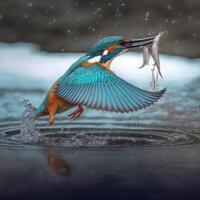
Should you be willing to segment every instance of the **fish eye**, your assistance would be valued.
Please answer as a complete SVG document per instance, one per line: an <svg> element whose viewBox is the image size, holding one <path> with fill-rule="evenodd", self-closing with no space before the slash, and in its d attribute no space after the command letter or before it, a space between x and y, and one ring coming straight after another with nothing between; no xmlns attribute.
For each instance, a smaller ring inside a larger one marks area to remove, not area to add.
<svg viewBox="0 0 200 200"><path fill-rule="evenodd" d="M106 48L106 50L104 50L102 55L106 56L104 55L108 55L109 52Z"/></svg>

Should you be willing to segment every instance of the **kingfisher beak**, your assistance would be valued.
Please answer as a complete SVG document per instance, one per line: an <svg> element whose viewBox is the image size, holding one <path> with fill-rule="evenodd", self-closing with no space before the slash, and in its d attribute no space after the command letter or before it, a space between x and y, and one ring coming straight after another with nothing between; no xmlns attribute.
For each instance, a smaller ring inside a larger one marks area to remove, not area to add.
<svg viewBox="0 0 200 200"><path fill-rule="evenodd" d="M153 43L154 40L156 36L151 36L153 37L141 38L137 39L125 40L122 42L122 46L125 48L133 48L143 46L145 46L149 44Z"/></svg>

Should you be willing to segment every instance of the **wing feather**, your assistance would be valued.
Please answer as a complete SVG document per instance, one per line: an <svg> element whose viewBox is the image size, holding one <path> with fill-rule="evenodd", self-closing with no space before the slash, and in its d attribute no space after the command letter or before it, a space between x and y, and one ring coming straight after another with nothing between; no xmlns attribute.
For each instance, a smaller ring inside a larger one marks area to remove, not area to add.
<svg viewBox="0 0 200 200"><path fill-rule="evenodd" d="M112 86L112 82L108 83L108 89L110 93L110 95L109 93L111 103L114 111L117 111L117 107L118 109L117 105L116 98L118 98L117 94L114 87Z"/></svg>
<svg viewBox="0 0 200 200"><path fill-rule="evenodd" d="M152 92L144 90L132 85L119 77L113 73L103 69L99 64L95 64L91 67L87 68L81 66L73 70L71 73L59 80L59 85L57 95L74 104L81 105L92 108L97 109L119 112L125 112L136 111L140 109L144 108L152 104L158 100L164 93L166 89L156 92Z"/></svg>
<svg viewBox="0 0 200 200"><path fill-rule="evenodd" d="M133 97L127 87L124 87L124 86L122 83L119 88L118 86L118 89L121 93L123 96L125 100L123 101L127 102L128 108L130 104L130 108L129 109L133 111L135 110L135 111L137 110L139 105L136 98L133 98Z"/></svg>

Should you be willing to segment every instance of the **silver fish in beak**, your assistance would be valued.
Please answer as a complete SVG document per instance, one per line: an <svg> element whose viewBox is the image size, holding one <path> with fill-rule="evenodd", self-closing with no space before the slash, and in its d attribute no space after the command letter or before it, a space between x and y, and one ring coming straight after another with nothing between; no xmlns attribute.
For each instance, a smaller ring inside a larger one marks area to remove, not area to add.
<svg viewBox="0 0 200 200"><path fill-rule="evenodd" d="M160 33L156 36L152 45L150 49L150 53L155 63L154 64L156 67L161 78L163 78L161 73L160 66L159 51L159 43L161 36L166 32L162 32Z"/></svg>
<svg viewBox="0 0 200 200"><path fill-rule="evenodd" d="M144 46L143 51L143 62L142 66L139 67L139 69L140 69L146 66L147 65L149 65L150 56L150 52L148 48L149 47Z"/></svg>

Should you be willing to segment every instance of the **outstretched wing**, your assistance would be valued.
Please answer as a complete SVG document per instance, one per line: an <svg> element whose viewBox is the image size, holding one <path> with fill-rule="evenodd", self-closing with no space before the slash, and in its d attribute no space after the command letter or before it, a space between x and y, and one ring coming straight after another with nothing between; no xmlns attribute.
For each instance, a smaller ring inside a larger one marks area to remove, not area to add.
<svg viewBox="0 0 200 200"><path fill-rule="evenodd" d="M85 106L90 108L103 110L107 111L124 112L136 111L136 110L144 108L152 104L158 100L162 96L166 89L158 92L152 92L146 91L132 85L119 77L113 73L108 71L104 69L98 64L94 64L93 66L86 68L81 66L75 70L67 76L63 77L59 84L57 95L74 104L81 105Z"/></svg>

